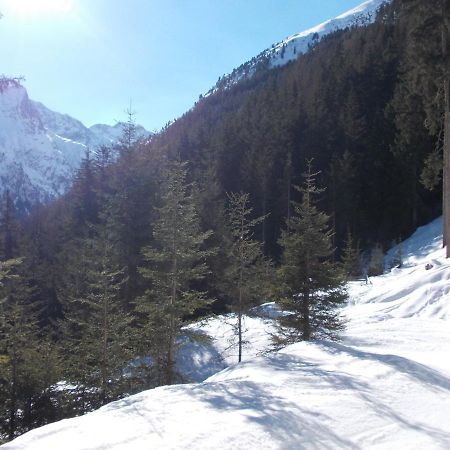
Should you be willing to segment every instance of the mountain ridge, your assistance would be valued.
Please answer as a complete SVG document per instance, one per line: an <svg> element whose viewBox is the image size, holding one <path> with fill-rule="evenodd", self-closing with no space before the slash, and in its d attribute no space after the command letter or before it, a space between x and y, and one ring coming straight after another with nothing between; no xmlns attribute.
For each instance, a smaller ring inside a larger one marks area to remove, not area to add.
<svg viewBox="0 0 450 450"><path fill-rule="evenodd" d="M87 149L94 149L102 145L110 145L118 141L122 133L123 124L119 122L114 126L98 124L88 128L80 121L66 114L62 114L51 110L41 103L31 100L25 87L18 81L4 79L0 91L0 192L8 190L22 212L30 210L34 204L47 202L65 193L69 187ZM144 135L148 133L143 127L137 126L138 135Z"/></svg>
<svg viewBox="0 0 450 450"><path fill-rule="evenodd" d="M379 10L382 6L391 2L393 0L367 0L354 8L341 14L333 19L328 20L308 29L289 36L261 52L256 56L241 65L230 73L221 77L214 87L207 92L206 96L210 95L219 89L227 88L246 78L251 78L258 69L263 68L273 68L282 66L294 60L307 52L324 37L336 31L348 28L368 25L373 23Z"/></svg>

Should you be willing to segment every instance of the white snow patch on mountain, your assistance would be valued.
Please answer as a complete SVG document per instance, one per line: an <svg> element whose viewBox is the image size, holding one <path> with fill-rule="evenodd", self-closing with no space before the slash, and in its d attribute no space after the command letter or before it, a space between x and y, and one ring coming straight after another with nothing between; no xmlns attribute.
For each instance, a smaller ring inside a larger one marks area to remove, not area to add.
<svg viewBox="0 0 450 450"><path fill-rule="evenodd" d="M264 52L269 57L271 67L281 66L295 59L300 55L306 53L312 45L321 40L323 37L336 31L357 26L364 26L374 22L378 11L381 6L390 0L368 0L347 12L305 31L290 36Z"/></svg>
<svg viewBox="0 0 450 450"><path fill-rule="evenodd" d="M272 46L223 77L219 81L206 95L210 95L220 88L227 88L246 78L252 77L260 65L271 68L282 66L296 59L301 55L307 52L324 37L336 31L349 28L369 25L375 21L377 13L382 5L392 0L368 0L356 7L336 17L309 29L290 36Z"/></svg>
<svg viewBox="0 0 450 450"><path fill-rule="evenodd" d="M144 392L110 404L85 416L59 422L32 431L3 446L4 450L97 449L304 449L450 449L450 332L450 297L447 286L450 275L450 265L441 246L441 218L421 229L403 244L405 266L365 282L353 282L349 284L350 302L343 312L348 320L347 330L340 343L326 341L294 344L279 352L254 356L268 344L267 333L273 325L265 318L248 321L250 347L242 364L234 364L198 384L166 386ZM229 332L233 315L200 322L196 327L212 337L215 348L225 365L236 362L233 350L228 353ZM266 305L262 310L276 312L276 306ZM194 349L191 355L193 361L197 356Z"/></svg>
<svg viewBox="0 0 450 450"><path fill-rule="evenodd" d="M3 79L0 91L0 193L8 189L21 208L26 210L36 203L44 203L64 193L71 184L73 177L88 147L93 150L100 145L115 143L122 133L122 123L114 126L98 125L88 128L79 121L69 116L52 111L42 104L29 99L26 89L17 82L6 83ZM146 131L140 126L137 133L144 135Z"/></svg>

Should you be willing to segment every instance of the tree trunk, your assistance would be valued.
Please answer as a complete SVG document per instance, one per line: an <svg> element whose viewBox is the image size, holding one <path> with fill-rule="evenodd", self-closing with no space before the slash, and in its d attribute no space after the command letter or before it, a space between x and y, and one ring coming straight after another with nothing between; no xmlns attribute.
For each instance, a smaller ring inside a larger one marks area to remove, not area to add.
<svg viewBox="0 0 450 450"><path fill-rule="evenodd" d="M173 309L176 302L177 292L177 286L178 282L177 278L178 270L178 261L176 255L173 262L173 269L172 292L170 298L170 310L169 337L167 359L167 368L166 366L167 374L167 380L166 380L169 385L173 383L173 374L175 362L174 348L175 346L175 322ZM174 243L174 254L176 254L176 249Z"/></svg>
<svg viewBox="0 0 450 450"><path fill-rule="evenodd" d="M311 338L310 312L310 307L309 290L306 290L303 295L302 309L303 321L303 337L302 335L303 340L309 341Z"/></svg>
<svg viewBox="0 0 450 450"><path fill-rule="evenodd" d="M16 420L17 398L17 389L16 391L17 383L17 359L15 349L12 356L11 378L10 395L10 402L9 433L9 438L10 440L14 439L16 427Z"/></svg>
<svg viewBox="0 0 450 450"><path fill-rule="evenodd" d="M101 400L102 404L106 404L107 394L107 386L108 382L107 371L108 357L107 353L108 341L108 323L107 316L108 312L107 307L107 295L105 283L104 279L103 300L103 326L102 349L102 369L101 367L102 378L101 385L102 383L101 394Z"/></svg>
<svg viewBox="0 0 450 450"><path fill-rule="evenodd" d="M242 308L243 310L242 303L242 270L242 266L240 269L239 291L239 296L238 317L238 344L239 348L238 355L238 362L242 362Z"/></svg>
<svg viewBox="0 0 450 450"><path fill-rule="evenodd" d="M245 204L242 205L241 218L240 231L241 239L239 243L239 292L238 315L238 344L239 348L238 353L238 362L240 363L242 360L242 323L243 301L243 294L242 290L243 286L243 275L244 253L244 218ZM264 197L264 206L265 204L265 195Z"/></svg>
<svg viewBox="0 0 450 450"><path fill-rule="evenodd" d="M443 178L443 215L444 221L443 244L446 248L446 257L450 258L450 204L449 206L450 198L450 104L449 97L450 93L449 78L444 81L445 85L445 105L444 128L444 149L443 151L444 155Z"/></svg>
<svg viewBox="0 0 450 450"><path fill-rule="evenodd" d="M443 220L444 224L443 237L443 245L447 247L446 252L446 257L450 258L450 189L450 80L448 76L445 76L444 83L444 102L445 106L444 125L444 147L443 151L444 155L443 178ZM446 24L446 1L442 1L442 15L443 19L442 26L442 55L446 60L448 49L448 32Z"/></svg>

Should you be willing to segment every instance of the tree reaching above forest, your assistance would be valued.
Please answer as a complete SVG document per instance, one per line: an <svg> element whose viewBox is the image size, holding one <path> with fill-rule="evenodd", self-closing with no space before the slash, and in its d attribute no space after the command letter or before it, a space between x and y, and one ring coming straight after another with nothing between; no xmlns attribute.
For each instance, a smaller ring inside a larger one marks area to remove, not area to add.
<svg viewBox="0 0 450 450"><path fill-rule="evenodd" d="M428 160L426 178L432 181L440 154L435 151L442 124L442 78L436 78L436 61L416 57L411 32L421 23L420 8L405 8L406 3L395 0L384 7L377 21L368 27L338 31L322 39L306 54L286 66L271 70L261 67L247 79L200 99L194 108L147 141L134 141L132 125L122 140L122 148L104 148L86 156L72 189L58 201L37 209L21 222L15 221L11 203L5 201L0 220L0 258L23 256L21 284L32 289L22 306L43 305L36 321L41 345L61 342L62 356L66 356L69 340L59 325L70 318L67 299L85 302L84 315L90 311L86 303L111 304L114 315L132 316L130 343L133 363L129 366L149 369L137 374L140 386L152 387L177 380L174 356L180 331L189 320L210 312L224 312L237 292L224 288L227 274L240 275L232 264L240 263L238 226L234 241L226 222L226 192L249 192L246 205L251 230L249 266L270 256L276 266L281 264L282 292L295 332L289 339L306 339L340 329L335 307L345 298L335 260L343 260L348 275L356 275L357 249L345 241L349 229L363 250L384 246L441 213L440 183L434 192L427 191L418 178ZM106 378L120 380L119 375L109 377L97 354L95 362L80 368L83 392L95 394L82 405L77 394L65 389L60 398L46 396L47 404L57 408L41 414L42 421L86 412L102 389L105 400L121 392L108 390ZM303 200L293 206L291 202L300 193L290 187L300 183L300 174L308 171L305 161L313 157L318 176L309 171L309 184L303 185ZM115 246L105 259L92 257L101 235ZM441 36L437 27L430 35L422 34L423 46L440 50ZM20 422L21 432L37 424L35 408L32 422ZM254 283L250 283L248 300L256 300ZM313 180L327 189L316 196ZM102 323L98 307L91 317ZM251 221L269 213L265 221ZM303 256L309 252L307 271ZM42 369L44 362L37 360L35 367ZM427 1L413 2L426 8ZM83 254L90 255L86 264L82 260ZM131 382L125 390L135 392ZM212 306L207 299L218 297ZM105 371L101 383L97 375ZM237 250L230 259L229 249Z"/></svg>
<svg viewBox="0 0 450 450"><path fill-rule="evenodd" d="M280 329L279 335L275 339L276 344L283 344L312 339L321 336L334 337L342 327L342 323L339 317L338 307L342 305L346 299L343 274L340 265L332 262L332 256L334 252L332 245L332 233L329 226L329 216L317 209L317 197L322 191L316 187L316 179L319 174L312 171L311 161L307 164L303 186L294 188L302 195L301 203L293 201L293 213L281 235L279 242L283 250L283 254L279 271L281 297L278 304L285 313L279 317Z"/></svg>
<svg viewBox="0 0 450 450"><path fill-rule="evenodd" d="M172 384L176 379L175 357L178 337L185 318L211 302L206 293L195 288L195 283L203 280L207 275L209 270L206 264L206 259L214 250L205 248L205 243L212 233L211 231L202 231L192 191L193 186L187 182L187 171L185 162L175 161L169 164L164 182L160 201L161 205L157 209L157 218L153 226L154 243L142 249L145 265L140 268L140 273L151 283L146 291L137 301L136 310L142 317L142 327L149 343L153 341L158 343L155 356L155 348L150 344L143 352L148 352L155 362L155 368L160 371L160 377L167 384Z"/></svg>

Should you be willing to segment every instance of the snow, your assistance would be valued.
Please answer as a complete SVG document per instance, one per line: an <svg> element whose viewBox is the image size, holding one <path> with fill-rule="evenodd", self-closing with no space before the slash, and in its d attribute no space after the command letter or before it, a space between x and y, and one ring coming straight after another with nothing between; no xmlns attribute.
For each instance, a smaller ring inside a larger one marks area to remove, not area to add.
<svg viewBox="0 0 450 450"><path fill-rule="evenodd" d="M228 314L228 315L209 318L187 328L192 332L208 337L210 342L199 343L191 339L186 339L187 344L182 347L178 353L177 364L182 375L187 380L199 382L227 367L238 363L238 343L236 332L237 318L236 314ZM276 332L274 322L269 318L274 316L274 303L269 303L254 309L252 316L244 315L242 324L243 334L243 346L242 357L243 361L253 358L267 351L271 345L271 334Z"/></svg>
<svg viewBox="0 0 450 450"><path fill-rule="evenodd" d="M228 343L235 317L231 315L208 319L191 327L210 336L212 342L201 344L205 359L195 346L186 350L183 361L190 359L196 363L182 365L182 369L205 366L203 376L216 356L219 369L229 366L200 383L168 386L146 391L113 403L85 416L58 422L32 431L3 446L4 450L99 449L353 449L450 449L450 298L447 286L450 275L450 264L445 258L441 243L441 218L418 231L403 243L404 266L372 279L371 283L353 282L349 284L350 302L343 312L349 322L341 342L297 343L275 353L261 354L266 348L273 325L270 318L279 313L274 304L267 304L256 311L264 317L246 317L246 347L243 364L236 364L235 348ZM386 257L390 259L397 249L392 249ZM434 267L426 271L425 265L431 263Z"/></svg>
<svg viewBox="0 0 450 450"><path fill-rule="evenodd" d="M383 4L388 2L388 0L368 0L347 12L305 31L298 33L287 38L266 51L269 56L271 67L281 66L295 59L300 55L306 53L315 40L318 42L325 36L333 32L355 26L363 26L374 22L378 10Z"/></svg>
<svg viewBox="0 0 450 450"><path fill-rule="evenodd" d="M257 70L258 66L262 64L271 68L283 66L296 59L301 55L306 53L318 42L324 37L336 31L354 27L366 26L374 22L378 11L382 5L392 0L367 0L358 6L336 17L304 31L292 35L264 50L258 55L240 66L229 74L224 76L218 84L205 95L210 95L216 91L219 85L229 87L246 78L252 77Z"/></svg>
<svg viewBox="0 0 450 450"><path fill-rule="evenodd" d="M30 100L24 86L13 84L0 92L0 193L8 188L13 197L30 206L38 202L42 203L59 196L67 190L88 146L92 151L100 145L116 142L122 131L122 125L118 124L114 126L98 125L88 128L79 121L69 116L52 111L40 103ZM137 131L141 134L148 133L140 126Z"/></svg>

